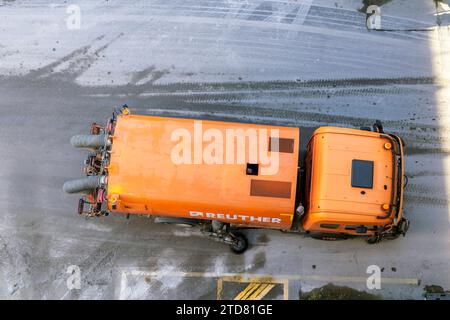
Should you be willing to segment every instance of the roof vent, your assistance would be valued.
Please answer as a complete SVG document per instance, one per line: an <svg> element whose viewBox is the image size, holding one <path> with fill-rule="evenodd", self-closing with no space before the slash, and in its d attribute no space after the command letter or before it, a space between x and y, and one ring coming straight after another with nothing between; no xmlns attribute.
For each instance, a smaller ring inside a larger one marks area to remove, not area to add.
<svg viewBox="0 0 450 320"><path fill-rule="evenodd" d="M352 166L351 183L352 187L364 188L373 189L373 173L374 163L373 161L359 160L352 160Z"/></svg>

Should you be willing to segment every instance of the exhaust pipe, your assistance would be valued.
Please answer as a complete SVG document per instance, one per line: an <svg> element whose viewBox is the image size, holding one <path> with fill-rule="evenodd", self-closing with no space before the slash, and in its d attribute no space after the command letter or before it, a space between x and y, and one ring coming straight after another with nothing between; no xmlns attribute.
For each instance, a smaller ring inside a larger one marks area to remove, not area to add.
<svg viewBox="0 0 450 320"><path fill-rule="evenodd" d="M105 134L101 134L97 135L76 135L72 137L70 141L72 146L76 148L85 148L98 149L104 146L107 142L107 138Z"/></svg>
<svg viewBox="0 0 450 320"><path fill-rule="evenodd" d="M105 182L106 176L89 176L84 178L73 180L68 181L64 183L63 188L64 192L71 194L76 193L89 193L94 189L101 185L101 184Z"/></svg>

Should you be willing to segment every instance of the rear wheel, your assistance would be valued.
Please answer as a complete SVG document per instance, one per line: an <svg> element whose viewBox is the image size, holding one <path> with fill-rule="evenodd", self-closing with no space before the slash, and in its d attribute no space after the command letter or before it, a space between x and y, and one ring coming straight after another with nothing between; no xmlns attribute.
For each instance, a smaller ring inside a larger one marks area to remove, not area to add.
<svg viewBox="0 0 450 320"><path fill-rule="evenodd" d="M234 240L232 244L230 244L230 248L232 252L237 254L241 254L247 250L248 248L248 241L246 237L243 234L239 233L233 233L233 238Z"/></svg>
<svg viewBox="0 0 450 320"><path fill-rule="evenodd" d="M157 217L154 219L154 223L161 224L167 224L176 225L174 226L189 228L198 225L198 221L194 219L181 218L163 217Z"/></svg>

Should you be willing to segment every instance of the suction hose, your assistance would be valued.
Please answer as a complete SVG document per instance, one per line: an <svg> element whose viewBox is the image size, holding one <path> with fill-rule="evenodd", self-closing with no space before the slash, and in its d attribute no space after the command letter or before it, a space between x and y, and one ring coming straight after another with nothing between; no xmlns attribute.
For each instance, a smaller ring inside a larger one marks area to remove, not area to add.
<svg viewBox="0 0 450 320"><path fill-rule="evenodd" d="M101 147L105 146L106 140L106 135L102 134L98 134L100 135L76 135L72 137L70 141L72 146L76 148L87 148L98 149Z"/></svg>
<svg viewBox="0 0 450 320"><path fill-rule="evenodd" d="M65 182L63 186L63 190L67 193L87 193L92 190L96 188L104 181L105 177L106 176L89 176L84 178L73 180L72 180Z"/></svg>

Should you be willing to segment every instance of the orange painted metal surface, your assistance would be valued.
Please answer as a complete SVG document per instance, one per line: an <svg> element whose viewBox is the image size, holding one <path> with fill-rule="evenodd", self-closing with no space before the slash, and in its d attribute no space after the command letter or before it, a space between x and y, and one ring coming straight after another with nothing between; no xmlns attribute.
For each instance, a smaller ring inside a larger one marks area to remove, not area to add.
<svg viewBox="0 0 450 320"><path fill-rule="evenodd" d="M273 175L246 175L247 163L224 164L208 164L204 163L178 164L173 161L173 150L180 141L173 139L173 134L176 130L190 133L194 138L196 120L135 115L119 115L112 139L111 159L108 169L108 210L133 214L148 214L225 221L233 224L282 229L291 228L295 205L299 148L299 128L294 128L211 121L201 121L202 132L212 129L226 137L227 129L239 129L268 130L265 153L271 155L269 144L271 130L277 130L280 140L283 138L283 148L289 152L278 152L279 160L279 171ZM272 182L276 189L272 195L266 188ZM203 151L208 146L208 142L200 142ZM250 158L248 144L245 150L246 159ZM194 141L190 152L195 153ZM292 140L292 146L286 143ZM260 163L260 170L265 166Z"/></svg>
<svg viewBox="0 0 450 320"><path fill-rule="evenodd" d="M303 224L303 228L308 231L315 231L337 233L356 234L355 227L360 226L368 227L367 235L374 232L370 229L376 226L385 226L392 223L395 215L395 210L401 211L402 201L400 201L400 208L392 208L397 190L397 173L398 168L394 160L393 149L385 146L388 142L396 150L403 148L394 142L389 136L375 132L331 127L322 127L315 131L309 143L309 152L305 163L312 172L306 179L307 196L307 211ZM352 163L353 159L373 161L373 188L360 188L351 186ZM390 216L384 205L392 210Z"/></svg>

